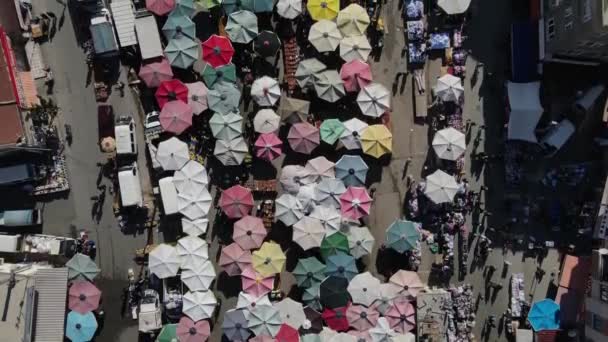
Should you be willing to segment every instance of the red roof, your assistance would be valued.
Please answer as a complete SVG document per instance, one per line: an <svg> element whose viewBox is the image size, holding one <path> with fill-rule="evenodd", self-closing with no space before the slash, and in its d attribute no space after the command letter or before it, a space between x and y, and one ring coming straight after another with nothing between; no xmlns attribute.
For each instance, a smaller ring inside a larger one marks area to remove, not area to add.
<svg viewBox="0 0 608 342"><path fill-rule="evenodd" d="M591 268L591 259L588 257L577 257L570 255L566 255L563 264L559 286L579 291L584 294L586 288L586 284Z"/></svg>

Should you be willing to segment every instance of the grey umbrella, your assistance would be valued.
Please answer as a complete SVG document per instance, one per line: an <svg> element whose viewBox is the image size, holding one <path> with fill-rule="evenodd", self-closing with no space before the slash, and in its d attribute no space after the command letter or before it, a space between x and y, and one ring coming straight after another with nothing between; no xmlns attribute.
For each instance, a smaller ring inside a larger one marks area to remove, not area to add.
<svg viewBox="0 0 608 342"><path fill-rule="evenodd" d="M335 168L336 178L337 178L342 180L346 186L363 186L365 183L368 170L368 166L360 156L345 155L337 161Z"/></svg>
<svg viewBox="0 0 608 342"><path fill-rule="evenodd" d="M295 75L296 80L298 84L301 88L314 85L314 76L323 71L327 68L326 65L321 62L316 58L310 58L301 61L298 65Z"/></svg>
<svg viewBox="0 0 608 342"><path fill-rule="evenodd" d="M248 322L243 311L244 310L236 309L226 311L222 325L224 334L229 340L234 341L246 341L251 334L248 328Z"/></svg>
<svg viewBox="0 0 608 342"><path fill-rule="evenodd" d="M234 84L225 82L219 82L207 94L208 107L213 111L221 114L225 114L230 112L234 112L238 113L240 98L240 92Z"/></svg>

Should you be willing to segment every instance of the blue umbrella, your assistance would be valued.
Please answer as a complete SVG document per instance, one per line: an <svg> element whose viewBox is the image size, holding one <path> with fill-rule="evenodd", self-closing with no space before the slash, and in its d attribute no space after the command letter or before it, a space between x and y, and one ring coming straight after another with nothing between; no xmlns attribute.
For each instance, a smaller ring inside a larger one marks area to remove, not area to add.
<svg viewBox="0 0 608 342"><path fill-rule="evenodd" d="M320 302L320 283L314 281L311 286L304 289L302 296L302 300L307 306L312 308L318 311L322 310L323 308Z"/></svg>
<svg viewBox="0 0 608 342"><path fill-rule="evenodd" d="M342 180L346 186L365 186L366 177L368 170L368 166L360 156L346 155L339 159L335 165L336 178Z"/></svg>
<svg viewBox="0 0 608 342"><path fill-rule="evenodd" d="M170 16L176 14L185 15L183 16L191 17L195 14L196 10L196 7L193 0L178 0L174 9L170 14Z"/></svg>
<svg viewBox="0 0 608 342"><path fill-rule="evenodd" d="M74 311L70 311L67 317L66 330L66 336L73 342L83 342L90 341L93 337L97 329L98 325L95 317L93 313L89 312L85 314L81 314Z"/></svg>
<svg viewBox="0 0 608 342"><path fill-rule="evenodd" d="M253 0L253 2L254 12L258 13L263 12L272 12L274 5L274 1L272 0Z"/></svg>
<svg viewBox="0 0 608 342"><path fill-rule="evenodd" d="M167 58L172 66L184 69L189 68L194 62L200 58L200 44L184 35L179 35L170 40L164 51Z"/></svg>
<svg viewBox="0 0 608 342"><path fill-rule="evenodd" d="M168 17L167 20L162 28L162 31L166 38L169 40L178 36L179 35L184 35L192 39L196 37L196 30L194 22L187 16L172 12Z"/></svg>
<svg viewBox="0 0 608 342"><path fill-rule="evenodd" d="M387 246L393 249L399 253L403 253L410 250L414 249L420 239L420 233L418 229L418 224L414 222L403 220L397 220L388 227L386 234L386 238Z"/></svg>
<svg viewBox="0 0 608 342"><path fill-rule="evenodd" d="M349 255L342 252L339 252L336 254L328 256L326 261L327 265L325 272L327 276L335 276L345 278L350 282L351 279L359 273L356 264L356 259Z"/></svg>
<svg viewBox="0 0 608 342"><path fill-rule="evenodd" d="M544 299L544 300L534 303L528 314L528 320L534 331L551 330L557 330L560 326L560 309L559 305L550 299Z"/></svg>

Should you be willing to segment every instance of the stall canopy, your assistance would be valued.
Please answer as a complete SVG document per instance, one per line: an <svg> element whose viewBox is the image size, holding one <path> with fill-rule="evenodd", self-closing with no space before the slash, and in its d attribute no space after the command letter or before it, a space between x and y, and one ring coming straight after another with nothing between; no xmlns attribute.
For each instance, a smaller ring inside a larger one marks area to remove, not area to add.
<svg viewBox="0 0 608 342"><path fill-rule="evenodd" d="M519 140L534 143L538 142L534 132L543 112L539 97L540 82L520 83L516 83L508 82L507 86L510 110L508 129L508 140Z"/></svg>
<svg viewBox="0 0 608 342"><path fill-rule="evenodd" d="M137 38L135 32L135 17L133 9L133 5L131 0L113 0L110 5L113 19L115 24L120 46L123 47L137 45Z"/></svg>
<svg viewBox="0 0 608 342"><path fill-rule="evenodd" d="M139 44L142 60L163 56L163 48L161 44L160 36L157 24L154 16L150 15L136 18L135 21L135 27Z"/></svg>
<svg viewBox="0 0 608 342"><path fill-rule="evenodd" d="M101 55L110 56L118 53L118 46L114 34L114 30L112 24L105 17L101 16L102 17L96 17L91 20L90 30L93 42L94 50L97 55Z"/></svg>

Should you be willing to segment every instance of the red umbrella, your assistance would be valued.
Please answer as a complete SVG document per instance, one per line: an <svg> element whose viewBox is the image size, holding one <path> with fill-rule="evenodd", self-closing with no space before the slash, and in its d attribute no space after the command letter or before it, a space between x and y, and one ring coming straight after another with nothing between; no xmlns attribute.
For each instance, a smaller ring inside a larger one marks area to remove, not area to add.
<svg viewBox="0 0 608 342"><path fill-rule="evenodd" d="M176 79L167 81L163 81L158 88L155 94L159 107L162 109L167 102L176 100L180 100L186 103L188 102L188 88L180 81Z"/></svg>
<svg viewBox="0 0 608 342"><path fill-rule="evenodd" d="M259 158L271 161L279 157L282 153L282 142L275 133L264 133L259 136L255 142L256 156Z"/></svg>
<svg viewBox="0 0 608 342"><path fill-rule="evenodd" d="M239 246L245 250L251 250L260 248L267 234L267 232L262 219L254 216L247 215L235 222L233 229L233 239Z"/></svg>
<svg viewBox="0 0 608 342"><path fill-rule="evenodd" d="M347 312L347 307L339 307L334 309L325 308L322 313L322 317L330 328L337 331L347 331L349 328L349 323L347 317L346 310Z"/></svg>
<svg viewBox="0 0 608 342"><path fill-rule="evenodd" d="M101 295L101 291L98 289L91 283L87 281L77 281L70 286L68 308L79 313L84 314L91 311L96 310L99 306Z"/></svg>
<svg viewBox="0 0 608 342"><path fill-rule="evenodd" d="M224 269L227 274L231 276L235 276L240 275L242 271L246 268L251 265L252 261L252 257L251 252L247 250L243 250L238 244L232 242L232 244L225 246L221 249L221 252L218 264Z"/></svg>
<svg viewBox="0 0 608 342"><path fill-rule="evenodd" d="M401 297L394 300L392 305L389 307L384 316L386 317L391 327L396 331L400 333L405 333L411 331L415 326L415 310L412 304L405 298Z"/></svg>
<svg viewBox="0 0 608 342"><path fill-rule="evenodd" d="M254 205L252 193L249 189L239 185L235 185L223 191L219 200L219 204L224 213L230 218L239 218L248 215L251 211Z"/></svg>
<svg viewBox="0 0 608 342"><path fill-rule="evenodd" d="M290 326L287 324L282 324L276 336L275 335L275 340L278 342L299 342L300 340L298 331L294 328Z"/></svg>
<svg viewBox="0 0 608 342"><path fill-rule="evenodd" d="M219 67L230 63L234 54L234 50L230 41L228 38L216 35L212 35L212 36L202 43L202 59L209 64L214 68L218 68Z"/></svg>
<svg viewBox="0 0 608 342"><path fill-rule="evenodd" d="M309 123L305 122L301 122L293 125L290 129L288 135L288 140L291 147L294 151L299 152L305 154L309 154L320 144L320 139L319 130L314 126Z"/></svg>
<svg viewBox="0 0 608 342"><path fill-rule="evenodd" d="M193 112L191 107L186 103L180 100L176 100L167 102L162 109L159 117L161 125L164 131L170 132L178 135L180 134L192 125L192 118Z"/></svg>
<svg viewBox="0 0 608 342"><path fill-rule="evenodd" d="M149 11L161 16L166 14L173 10L175 6L175 0L146 0L146 7Z"/></svg>
<svg viewBox="0 0 608 342"><path fill-rule="evenodd" d="M157 62L148 63L142 66L139 72L139 76L144 82L147 86L151 88L158 87L163 81L167 81L173 79L173 73L170 64L167 59L163 58Z"/></svg>
<svg viewBox="0 0 608 342"><path fill-rule="evenodd" d="M346 91L352 92L356 92L363 88L372 82L372 75L370 65L360 60L356 59L342 65L340 72L340 76L344 82L344 87Z"/></svg>
<svg viewBox="0 0 608 342"><path fill-rule="evenodd" d="M176 330L176 334L180 342L204 342L209 338L210 334L210 326L208 321L204 320L199 321L195 322L188 317L182 316L177 326Z"/></svg>

